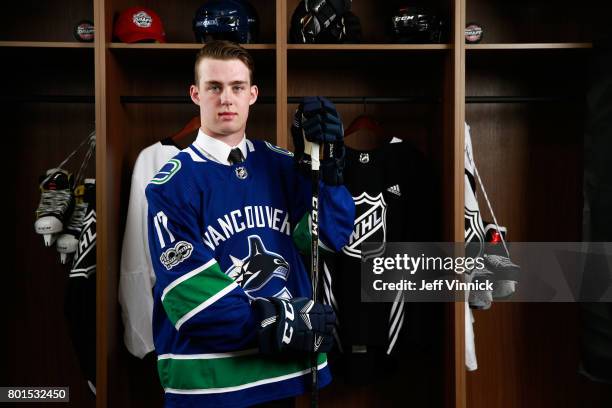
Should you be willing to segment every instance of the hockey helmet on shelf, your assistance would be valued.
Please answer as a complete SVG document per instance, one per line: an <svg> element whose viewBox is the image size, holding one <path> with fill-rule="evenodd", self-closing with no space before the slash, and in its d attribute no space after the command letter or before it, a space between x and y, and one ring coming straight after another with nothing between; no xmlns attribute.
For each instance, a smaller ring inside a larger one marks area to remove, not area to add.
<svg viewBox="0 0 612 408"><path fill-rule="evenodd" d="M245 0L209 0L198 9L193 20L193 30L195 35L196 41L202 43L218 39L228 40L240 43L256 43L259 32L259 19L253 6Z"/></svg>
<svg viewBox="0 0 612 408"><path fill-rule="evenodd" d="M290 37L291 43L311 43L334 42L342 42L340 38L345 29L343 23L339 21L343 15L349 11L351 6L351 0L302 0L298 5L293 14L291 20ZM320 38L320 34L324 32L328 34L325 38Z"/></svg>
<svg viewBox="0 0 612 408"><path fill-rule="evenodd" d="M391 32L396 42L403 43L439 43L443 41L445 24L442 18L426 8L417 6L401 6L393 12L391 19Z"/></svg>

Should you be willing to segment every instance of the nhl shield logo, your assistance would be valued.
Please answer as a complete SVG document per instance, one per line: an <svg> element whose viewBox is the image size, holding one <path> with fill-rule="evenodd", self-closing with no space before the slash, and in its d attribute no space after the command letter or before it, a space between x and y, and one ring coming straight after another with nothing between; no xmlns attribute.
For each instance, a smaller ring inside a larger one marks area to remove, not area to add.
<svg viewBox="0 0 612 408"><path fill-rule="evenodd" d="M248 173L245 167L241 166L235 169L235 175L240 179L245 179L248 177Z"/></svg>
<svg viewBox="0 0 612 408"><path fill-rule="evenodd" d="M384 199L382 192L373 197L365 192L354 198L356 209L356 218L354 224L354 229L350 237L349 242L342 250L346 254L352 257L361 258L361 250L360 245L364 242L377 242L386 243L386 215L387 205Z"/></svg>
<svg viewBox="0 0 612 408"><path fill-rule="evenodd" d="M367 153L360 153L359 159L360 163L362 163L364 164L369 162L370 161L369 154Z"/></svg>

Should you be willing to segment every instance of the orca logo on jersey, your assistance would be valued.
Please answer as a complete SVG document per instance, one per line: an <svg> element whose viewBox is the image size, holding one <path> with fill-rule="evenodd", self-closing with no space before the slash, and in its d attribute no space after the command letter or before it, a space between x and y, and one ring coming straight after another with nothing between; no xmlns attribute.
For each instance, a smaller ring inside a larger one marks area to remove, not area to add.
<svg viewBox="0 0 612 408"><path fill-rule="evenodd" d="M176 159L170 159L154 177L149 183L160 185L158 184L163 184L170 180L181 168L181 162Z"/></svg>
<svg viewBox="0 0 612 408"><path fill-rule="evenodd" d="M259 297L267 297L272 296L287 299L291 299L292 295L286 287L287 278L290 271L290 267L286 260L279 254L269 251L265 247L260 237L256 235L252 235L248 237L248 243L249 251L246 257L241 259L230 255L233 264L225 273L233 279L237 284L241 286L247 295L252 299Z"/></svg>
<svg viewBox="0 0 612 408"><path fill-rule="evenodd" d="M176 243L174 247L168 249L161 254L160 260L167 270L169 270L182 262L186 259L192 254L193 248L192 244L185 241L180 241Z"/></svg>
<svg viewBox="0 0 612 408"><path fill-rule="evenodd" d="M349 239L349 243L341 249L346 255L357 258L361 258L361 254L360 245L364 242L386 242L386 215L387 205L384 199L382 192L373 197L364 192L354 199L356 208L356 218L354 222L354 229Z"/></svg>

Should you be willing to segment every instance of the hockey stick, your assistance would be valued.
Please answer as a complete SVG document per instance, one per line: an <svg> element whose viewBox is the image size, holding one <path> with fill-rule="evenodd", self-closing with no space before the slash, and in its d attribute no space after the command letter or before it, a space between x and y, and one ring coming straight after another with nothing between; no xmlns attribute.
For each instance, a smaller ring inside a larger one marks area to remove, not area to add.
<svg viewBox="0 0 612 408"><path fill-rule="evenodd" d="M320 166L319 153L319 145L305 141L305 151L310 153L311 159L312 193L311 233L311 271L312 297L313 301L317 302L317 290L319 274L318 245L319 238L318 229L318 204L319 182L319 170ZM316 408L318 404L318 354L316 351L311 354L311 374L312 378L311 399L311 407ZM312 339L316 344L316 334Z"/></svg>

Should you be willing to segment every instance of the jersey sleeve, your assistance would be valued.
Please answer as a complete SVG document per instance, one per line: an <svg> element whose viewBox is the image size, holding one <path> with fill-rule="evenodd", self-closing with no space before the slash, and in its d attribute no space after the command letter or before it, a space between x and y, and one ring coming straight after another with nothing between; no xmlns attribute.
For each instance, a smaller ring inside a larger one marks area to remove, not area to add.
<svg viewBox="0 0 612 408"><path fill-rule="evenodd" d="M122 307L122 318L124 326L124 341L127 348L133 355L142 358L148 353L154 350L154 345L151 327L153 306L152 288L155 282L155 276L151 264L147 240L147 206L144 189L146 185L140 170L142 166L141 156L136 162L132 179L126 224L122 248L118 294L118 299Z"/></svg>
<svg viewBox="0 0 612 408"><path fill-rule="evenodd" d="M330 186L319 180L318 209L319 233L321 244L327 250L338 251L348 243L353 227L355 216L355 205L352 197L345 186ZM291 202L291 209L292 225L297 225L294 229L294 239L299 250L306 253L310 251L310 216L312 208L312 181L298 171L293 164L293 160L287 160L285 164L285 171L289 174L288 189Z"/></svg>
<svg viewBox="0 0 612 408"><path fill-rule="evenodd" d="M242 289L229 277L223 273L212 251L204 245L201 236L202 220L199 211L202 199L195 187L191 185L188 172L181 173L181 163L173 158L147 186L146 195L149 207L148 218L149 244L151 259L157 278L155 289L155 302L161 304L169 321L180 334L195 337L210 350L221 351L233 350L253 345L256 335L256 326L248 298Z"/></svg>

